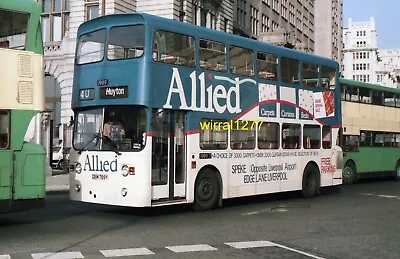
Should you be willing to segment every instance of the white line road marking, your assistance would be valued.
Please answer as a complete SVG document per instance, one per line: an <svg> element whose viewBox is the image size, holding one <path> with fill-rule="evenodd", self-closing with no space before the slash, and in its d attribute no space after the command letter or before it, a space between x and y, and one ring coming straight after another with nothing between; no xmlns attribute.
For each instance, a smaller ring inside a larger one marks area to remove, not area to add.
<svg viewBox="0 0 400 259"><path fill-rule="evenodd" d="M324 259L326 258L316 256L302 251L285 246L273 242L267 241L247 241L243 242L235 242L225 243L226 245L239 249L251 248L268 247L278 247L308 256L309 257L317 259Z"/></svg>
<svg viewBox="0 0 400 259"><path fill-rule="evenodd" d="M373 196L375 194L369 193L361 193L361 195L369 196Z"/></svg>
<svg viewBox="0 0 400 259"><path fill-rule="evenodd" d="M238 249L251 248L264 247L268 247L275 246L275 244L269 241L246 241L244 242L234 242L224 243L227 245Z"/></svg>
<svg viewBox="0 0 400 259"><path fill-rule="evenodd" d="M84 257L81 252L61 252L59 253L41 253L31 254L32 258L35 259L77 259L84 258Z"/></svg>
<svg viewBox="0 0 400 259"><path fill-rule="evenodd" d="M400 197L396 196L388 195L377 195L378 197L389 198L400 198Z"/></svg>
<svg viewBox="0 0 400 259"><path fill-rule="evenodd" d="M106 257L111 257L130 256L149 255L151 255L156 254L150 250L146 248L129 248L128 249L124 249L104 250L100 250L101 253Z"/></svg>
<svg viewBox="0 0 400 259"><path fill-rule="evenodd" d="M243 216L252 215L260 213L256 211L255 211L253 212L252 212L241 214Z"/></svg>
<svg viewBox="0 0 400 259"><path fill-rule="evenodd" d="M390 195L377 194L367 193L360 193L360 195L369 196L379 197L384 198L399 199L400 199L400 196Z"/></svg>
<svg viewBox="0 0 400 259"><path fill-rule="evenodd" d="M217 248L215 248L206 244L199 244L195 245L191 245L177 246L173 246L165 247L168 249L172 251L178 253L183 252L187 252L206 251L210 251L217 250Z"/></svg>
<svg viewBox="0 0 400 259"><path fill-rule="evenodd" d="M313 255L299 250L295 249L285 246L278 244L275 243L276 246L281 248L289 250L293 252L299 253L312 258L319 259L325 259L325 258Z"/></svg>
<svg viewBox="0 0 400 259"><path fill-rule="evenodd" d="M0 255L0 259L11 259L11 256L9 255Z"/></svg>

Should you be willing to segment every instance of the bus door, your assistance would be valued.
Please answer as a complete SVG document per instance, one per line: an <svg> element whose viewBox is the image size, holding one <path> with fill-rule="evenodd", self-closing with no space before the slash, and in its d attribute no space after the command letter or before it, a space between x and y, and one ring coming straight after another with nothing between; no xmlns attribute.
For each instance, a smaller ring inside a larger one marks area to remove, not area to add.
<svg viewBox="0 0 400 259"><path fill-rule="evenodd" d="M4 110L0 110L0 200L6 200L11 199L11 173L13 169L13 153L11 149L10 141L11 137L9 133L10 133L10 117L11 115L9 111Z"/></svg>
<svg viewBox="0 0 400 259"><path fill-rule="evenodd" d="M185 112L161 109L154 109L152 115L152 198L152 202L184 199L186 195L185 180L186 182L186 169L185 165L186 155L186 138L184 133L185 127Z"/></svg>

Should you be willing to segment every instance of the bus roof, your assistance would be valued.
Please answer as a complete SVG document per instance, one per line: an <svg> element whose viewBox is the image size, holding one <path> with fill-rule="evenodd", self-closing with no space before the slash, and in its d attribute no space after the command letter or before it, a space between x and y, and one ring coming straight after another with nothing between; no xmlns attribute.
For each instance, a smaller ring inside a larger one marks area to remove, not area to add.
<svg viewBox="0 0 400 259"><path fill-rule="evenodd" d="M366 88L374 90L389 92L393 93L400 94L400 89L396 88L389 87L383 86L376 84L368 83L342 78L339 79L341 85L342 84L362 88Z"/></svg>
<svg viewBox="0 0 400 259"><path fill-rule="evenodd" d="M1 0L0 3L0 9L6 9L13 10L26 13L37 13L35 12L41 13L41 4L34 0Z"/></svg>
<svg viewBox="0 0 400 259"><path fill-rule="evenodd" d="M235 45L243 47L254 46L250 48L260 51L265 51L265 48L268 47L268 53L300 60L313 63L320 63L337 68L339 68L339 64L335 61L331 59L302 51L287 48L274 45L270 43L263 42L248 38L215 30L210 29L185 22L182 22L153 15L144 13L131 13L127 14L113 14L99 17L88 21L80 25L78 31L78 35L88 32L103 25L103 27L110 27L117 24L119 25L128 23L133 21L134 16L145 23L149 23L157 27L170 29L172 31L184 34L200 37L206 37L211 40L220 41L230 45ZM284 53L280 52L284 49Z"/></svg>

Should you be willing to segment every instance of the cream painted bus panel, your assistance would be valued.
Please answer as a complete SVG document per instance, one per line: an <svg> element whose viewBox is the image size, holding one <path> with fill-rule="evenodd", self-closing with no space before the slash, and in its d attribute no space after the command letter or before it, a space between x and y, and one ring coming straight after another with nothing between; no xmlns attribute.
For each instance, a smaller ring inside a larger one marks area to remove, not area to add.
<svg viewBox="0 0 400 259"><path fill-rule="evenodd" d="M395 132L400 129L400 109L394 107L374 106L369 104L342 102L343 106L343 125L346 129L345 134L354 134L358 135L360 130L367 129L377 131L390 131Z"/></svg>
<svg viewBox="0 0 400 259"><path fill-rule="evenodd" d="M9 109L44 110L44 74L43 59L42 55L29 52L10 49L0 49L0 60L4 62L0 62L0 109Z"/></svg>

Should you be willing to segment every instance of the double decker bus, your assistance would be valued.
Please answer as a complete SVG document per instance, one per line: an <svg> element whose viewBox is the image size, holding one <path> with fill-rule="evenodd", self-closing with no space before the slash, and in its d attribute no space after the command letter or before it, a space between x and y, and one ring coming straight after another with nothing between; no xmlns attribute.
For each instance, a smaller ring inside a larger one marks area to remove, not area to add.
<svg viewBox="0 0 400 259"><path fill-rule="evenodd" d="M73 152L69 155L73 169L70 174L70 199L83 202L123 206L140 207L162 206L172 204L193 203L196 210L208 210L222 205L222 199L262 194L301 190L304 197L312 197L318 194L321 187L341 185L342 181L342 152L337 142L341 119L341 103L337 61L185 23L146 14L135 13L104 16L83 23L78 30L72 102L74 121Z"/></svg>
<svg viewBox="0 0 400 259"><path fill-rule="evenodd" d="M0 128L0 212L4 213L25 210L32 208L43 207L45 192L45 149L41 145L24 141L28 126L36 114L44 109L44 84L43 47L40 24L41 5L34 0L1 0L0 5Z"/></svg>
<svg viewBox="0 0 400 259"><path fill-rule="evenodd" d="M344 159L343 180L343 184L351 184L356 183L358 179L376 177L392 177L396 180L400 180L400 90L395 88L391 88L369 83L340 78L340 84L342 88L343 124L343 155Z"/></svg>

